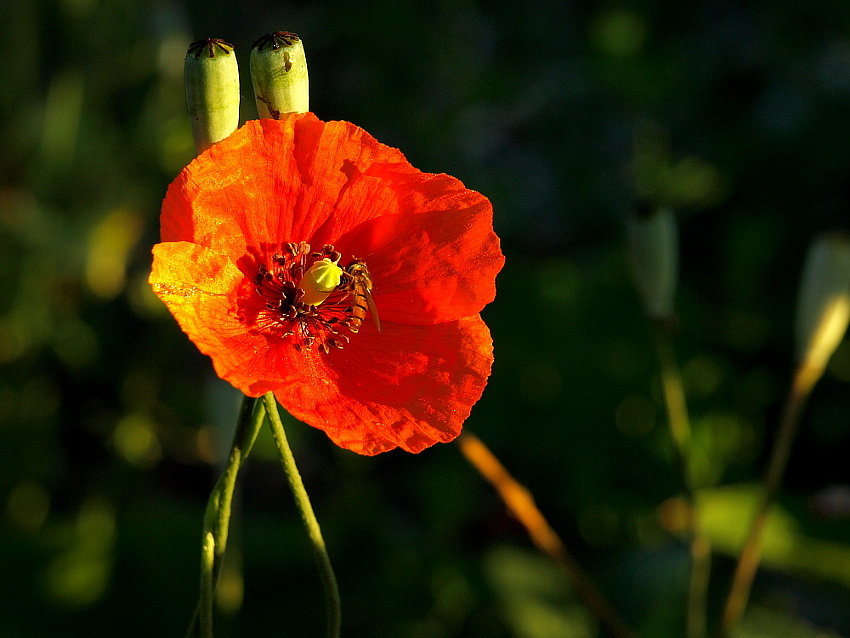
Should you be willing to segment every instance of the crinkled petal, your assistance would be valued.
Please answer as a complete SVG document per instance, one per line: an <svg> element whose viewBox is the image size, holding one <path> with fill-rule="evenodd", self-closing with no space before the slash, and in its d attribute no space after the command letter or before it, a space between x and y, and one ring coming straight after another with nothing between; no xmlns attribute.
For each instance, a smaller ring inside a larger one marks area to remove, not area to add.
<svg viewBox="0 0 850 638"><path fill-rule="evenodd" d="M226 255L188 242L168 242L154 245L152 270L149 280L155 293L164 301L182 329L203 353L211 356L217 374L248 394L258 396L272 389L267 387L253 388L244 380L257 374L249 369L252 361L267 358L268 346L266 338L245 323L239 311L239 297L244 294L245 277Z"/></svg>
<svg viewBox="0 0 850 638"><path fill-rule="evenodd" d="M349 252L367 262L374 284L373 295L382 320L425 325L467 317L478 313L496 297L495 278L505 262L492 226L492 215L489 201L483 199L469 208L437 210L413 215L397 215L383 216L361 224L341 238L336 245L346 256Z"/></svg>
<svg viewBox="0 0 850 638"><path fill-rule="evenodd" d="M504 262L493 227L490 201L450 176L423 173L410 165L399 151L381 144L364 131L347 122L324 123L310 113L250 123L197 158L170 186L162 207L162 244L155 246L151 283L198 349L210 356L218 375L252 397L273 391L284 407L296 417L325 431L338 445L367 455L399 447L415 453L434 443L453 439L482 393L492 366L492 341L478 313L495 295L494 279ZM341 266L358 257L368 266L383 332L367 319L356 334L341 334L328 322L323 329L334 338L311 345L315 337L288 331L296 317L274 314L295 311L295 306L274 305L281 274L269 275L287 251L285 244L306 241L316 249L331 243L343 254Z"/></svg>
<svg viewBox="0 0 850 638"><path fill-rule="evenodd" d="M390 323L384 324L382 333L367 325L345 348L325 355L310 351L303 357L278 357L277 363L289 380L273 391L282 406L295 417L323 430L338 445L361 454L372 455L398 447L416 453L437 442L448 442L458 435L474 404L482 395L492 364L492 341L485 323L477 316L425 327Z"/></svg>
<svg viewBox="0 0 850 638"><path fill-rule="evenodd" d="M248 122L228 138L207 150L182 171L169 188L162 207L161 231L162 241L189 241L235 255L245 252L246 246L258 246L274 238L280 241L309 241L336 211L338 201L352 181L375 164L407 164L401 152L380 143L360 128L347 122L322 122L310 113L291 115L280 121L265 119ZM385 213L379 209L364 207L356 214L350 210L345 221L348 227Z"/></svg>
<svg viewBox="0 0 850 638"><path fill-rule="evenodd" d="M381 333L368 321L346 347L326 354L313 349L297 349L289 342L247 327L241 317L239 300L246 292L245 276L220 253L184 241L157 244L150 281L157 295L164 300L182 328L201 351L211 357L217 374L250 396L258 396L272 390L285 409L308 424L324 430L336 444L359 453L371 455L398 447L415 453L435 443L449 441L457 436L473 405L483 393L492 363L492 341L485 323L477 316L430 326L409 325L385 322Z"/></svg>
<svg viewBox="0 0 850 638"><path fill-rule="evenodd" d="M247 123L244 127L197 158L172 184L163 203L162 241L190 241L228 253L235 262L253 249L276 251L281 243L307 241L316 249L329 242L342 252L346 261L355 256L365 260L372 274L382 315L389 321L425 324L448 321L476 314L495 297L495 276L505 262L492 226L492 207L487 199L449 175L424 173L409 165L399 150L381 144L360 128L346 122L322 122L310 114L293 114L282 121L262 120Z"/></svg>

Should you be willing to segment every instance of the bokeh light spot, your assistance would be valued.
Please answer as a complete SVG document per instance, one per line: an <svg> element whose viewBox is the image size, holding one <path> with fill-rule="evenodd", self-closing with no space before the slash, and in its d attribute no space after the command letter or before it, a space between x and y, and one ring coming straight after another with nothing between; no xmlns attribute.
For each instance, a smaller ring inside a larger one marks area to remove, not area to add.
<svg viewBox="0 0 850 638"><path fill-rule="evenodd" d="M94 227L89 238L89 245L86 266L86 282L92 293L104 299L112 299L124 289L128 254L138 240L142 229L142 221L139 215L126 209L118 209L105 216L103 220Z"/></svg>
<svg viewBox="0 0 850 638"><path fill-rule="evenodd" d="M718 411L694 419L692 423L691 454L691 479L697 485L709 485L717 483L730 465L749 461L755 453L755 442L751 424L736 414Z"/></svg>
<svg viewBox="0 0 850 638"><path fill-rule="evenodd" d="M45 109L41 153L48 165L65 169L71 162L76 148L84 94L83 75L78 71L66 71L55 76L50 83Z"/></svg>
<svg viewBox="0 0 850 638"><path fill-rule="evenodd" d="M28 340L24 331L20 329L17 323L5 319L0 321L0 364L8 363L18 358L26 349L28 344Z"/></svg>
<svg viewBox="0 0 850 638"><path fill-rule="evenodd" d="M756 511L760 493L757 485L741 485L702 490L697 493L697 506L699 522L708 535L714 545L726 552L738 552L744 540L750 523ZM784 510L777 505L770 510L763 537L763 552L766 559L778 560L793 550L798 527L796 521Z"/></svg>
<svg viewBox="0 0 850 638"><path fill-rule="evenodd" d="M687 395L693 398L700 398L710 396L719 388L723 380L723 371L719 361L709 356L698 355L689 360L683 368L682 373Z"/></svg>
<svg viewBox="0 0 850 638"><path fill-rule="evenodd" d="M198 459L208 464L213 465L219 462L221 456L220 451L220 435L217 429L210 425L205 425L198 429L195 436L195 452ZM262 428L261 433L268 428Z"/></svg>
<svg viewBox="0 0 850 638"><path fill-rule="evenodd" d="M114 513L109 503L101 499L91 498L83 504L76 520L69 545L65 551L56 557L50 565L47 572L47 588L50 595L59 603L69 607L82 607L90 605L101 599L106 589L111 571L112 555L116 526Z"/></svg>
<svg viewBox="0 0 850 638"><path fill-rule="evenodd" d="M237 550L231 549L226 556L224 564L215 590L216 604L221 612L231 615L236 613L241 609L244 597L244 579L242 573L241 556Z"/></svg>
<svg viewBox="0 0 850 638"><path fill-rule="evenodd" d="M464 618L469 613L474 601L470 585L466 577L458 569L447 566L442 566L433 573L431 585L435 607L435 612L448 623L456 623Z"/></svg>
<svg viewBox="0 0 850 638"><path fill-rule="evenodd" d="M717 166L697 156L686 156L677 160L671 152L667 132L657 127L648 126L636 133L634 141L634 154L632 170L638 192L646 201L658 206L670 206L676 208L691 206L706 206L715 205L726 197L728 189L727 180Z"/></svg>
<svg viewBox="0 0 850 638"><path fill-rule="evenodd" d="M179 172L191 160L193 153L193 143L190 128L183 119L177 115L160 123L160 160L164 170L171 172Z"/></svg>
<svg viewBox="0 0 850 638"><path fill-rule="evenodd" d="M114 444L117 451L129 464L144 468L151 467L159 461L162 455L161 445L155 431L155 425L142 414L131 414L121 420L116 427L113 437Z"/></svg>
<svg viewBox="0 0 850 638"><path fill-rule="evenodd" d="M627 57L632 56L639 52L644 43L646 29L644 23L631 11L620 9L605 12L599 15L592 26L592 38L597 49L606 54L617 57Z"/></svg>
<svg viewBox="0 0 850 638"><path fill-rule="evenodd" d="M659 506L658 511L658 515L660 523L665 530L672 534L683 534L689 529L690 507L687 501L681 497L671 497L662 502Z"/></svg>

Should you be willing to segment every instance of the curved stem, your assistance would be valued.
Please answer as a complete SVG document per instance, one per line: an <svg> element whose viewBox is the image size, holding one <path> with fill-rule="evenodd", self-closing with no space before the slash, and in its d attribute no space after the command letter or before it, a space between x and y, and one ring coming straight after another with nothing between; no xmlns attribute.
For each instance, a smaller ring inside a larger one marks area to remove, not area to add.
<svg viewBox="0 0 850 638"><path fill-rule="evenodd" d="M205 513L202 542L201 579L200 598L186 634L189 638L198 635L199 620L204 621L202 614L209 613L210 631L212 619L212 601L227 543L232 501L238 472L250 452L265 417L265 406L255 398L243 397L239 418L227 462L223 471L210 494Z"/></svg>
<svg viewBox="0 0 850 638"><path fill-rule="evenodd" d="M319 569L325 595L327 618L327 638L338 638L341 630L341 603L336 578L327 551L323 536L296 464L281 420L277 408L276 399L270 391L263 398L268 418L287 478L300 514L308 534Z"/></svg>
<svg viewBox="0 0 850 638"><path fill-rule="evenodd" d="M515 480L482 441L473 434L464 431L456 440L464 456L496 490L508 508L526 529L534 544L542 551L551 557L565 573L572 586L614 638L635 638L634 634L614 610L567 550L562 541L536 506L529 491Z"/></svg>
<svg viewBox="0 0 850 638"><path fill-rule="evenodd" d="M238 473L245 461L253 445L265 417L265 407L254 398L244 397L231 449L226 466L212 493L205 516L205 527L212 531L215 539L216 568L220 568L220 562L226 549L233 496Z"/></svg>
<svg viewBox="0 0 850 638"><path fill-rule="evenodd" d="M205 532L202 548L202 566L201 573L199 615L200 619L200 637L205 638L213 638L213 607L215 544L212 532Z"/></svg>
<svg viewBox="0 0 850 638"><path fill-rule="evenodd" d="M761 541L770 510L777 496L792 449L798 428L803 407L814 385L822 374L823 369L804 365L799 368L792 382L782 414L774 445L762 483L762 494L737 564L721 621L719 636L726 636L736 627L747 604L753 582L761 557Z"/></svg>
<svg viewBox="0 0 850 638"><path fill-rule="evenodd" d="M706 633L706 602L710 571L711 549L709 540L700 527L697 512L697 504L690 458L691 429L680 369L677 364L667 326L657 323L654 331L661 376L661 382L670 431L682 477L684 490L688 505L687 534L690 547L691 569L688 591L686 634L689 638L702 638Z"/></svg>

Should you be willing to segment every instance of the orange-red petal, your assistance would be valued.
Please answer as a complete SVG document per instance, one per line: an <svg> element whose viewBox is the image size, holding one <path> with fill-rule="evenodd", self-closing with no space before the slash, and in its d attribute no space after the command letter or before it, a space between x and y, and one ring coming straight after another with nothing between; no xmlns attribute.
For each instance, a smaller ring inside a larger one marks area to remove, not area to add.
<svg viewBox="0 0 850 638"><path fill-rule="evenodd" d="M310 113L289 116L285 119L253 121L197 158L171 185L162 207L162 244L155 246L151 284L197 347L211 358L218 375L252 397L273 391L283 406L296 417L325 431L337 444L362 454L374 454L398 447L413 452L456 436L483 391L492 366L492 343L486 326L477 314L495 295L494 279L504 262L493 227L490 201L450 176L423 173L412 167L398 150L380 144L366 132L347 122L322 122ZM331 243L342 253L343 265L358 257L368 266L383 327L382 333L367 319L358 332L340 336L332 327L329 353L280 327L303 319L276 317L275 312L295 312L295 306L278 306L276 279L263 279L289 243L305 241L316 249Z"/></svg>
<svg viewBox="0 0 850 638"><path fill-rule="evenodd" d="M372 455L398 447L415 453L438 442L448 442L458 435L474 404L482 395L492 364L492 341L485 323L477 315L453 322L422 326L385 323L380 334L373 328L363 330L345 349L322 355L311 353L292 374L292 378L274 391L279 401L293 416L325 431L336 444L361 454ZM288 366L291 362L281 357L279 365Z"/></svg>
<svg viewBox="0 0 850 638"><path fill-rule="evenodd" d="M362 454L375 454L398 447L415 453L437 442L446 442L457 436L471 409L483 392L492 364L492 342L487 327L478 315L456 321L424 326L384 322L381 333L368 322L344 349L325 354L313 349L296 350L291 343L248 327L239 315L240 297L246 294L245 276L221 253L186 242L170 242L156 245L150 281L156 293L165 301L183 329L202 352L211 356L217 374L250 396L258 396L272 390L285 409L297 418L325 431L336 444Z"/></svg>
<svg viewBox="0 0 850 638"><path fill-rule="evenodd" d="M235 262L254 247L307 240L315 249L329 242L343 253L343 259L362 258L370 267L380 311L387 320L423 324L451 321L477 313L495 297L494 279L504 262L492 224L492 207L485 197L464 187L460 181L447 175L421 173L407 162L399 150L381 144L364 131L347 122L324 123L310 113L293 115L281 121L263 120L251 122L195 160L172 184L163 203L162 241L190 241L230 254Z"/></svg>
<svg viewBox="0 0 850 638"><path fill-rule="evenodd" d="M253 391L249 385L233 382L251 374L251 357L264 358L266 340L245 323L239 312L239 297L246 284L246 278L227 255L187 242L168 242L154 245L152 271L149 279L154 291L166 304L183 330L203 353L211 356L217 374L248 394L259 396L272 387L261 387Z"/></svg>
<svg viewBox="0 0 850 638"><path fill-rule="evenodd" d="M335 245L343 254L353 253L368 264L374 284L373 295L382 319L405 323L428 324L454 320L476 314L496 297L495 278L505 262L493 230L489 202L484 200L469 208L438 210L410 215L388 215L364 222L342 237Z"/></svg>
<svg viewBox="0 0 850 638"><path fill-rule="evenodd" d="M335 214L337 202L352 180L376 163L406 163L401 152L378 142L362 129L346 122L323 122L310 113L291 115L281 121L266 119L248 122L228 138L207 150L182 171L168 189L162 210L161 241L190 241L233 254L244 253L245 246L257 246L274 238L283 238L287 241L304 241L313 236ZM364 206L360 211L346 211L345 226L349 227L384 212Z"/></svg>

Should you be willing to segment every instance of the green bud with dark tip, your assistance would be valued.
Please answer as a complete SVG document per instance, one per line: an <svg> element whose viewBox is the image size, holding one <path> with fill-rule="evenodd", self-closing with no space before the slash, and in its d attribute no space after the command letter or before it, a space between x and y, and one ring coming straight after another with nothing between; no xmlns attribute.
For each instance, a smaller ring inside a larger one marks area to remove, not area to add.
<svg viewBox="0 0 850 638"><path fill-rule="evenodd" d="M809 366L819 376L843 338L850 320L850 237L843 233L835 232L822 234L812 243L805 261L798 299L795 326L796 350L800 366Z"/></svg>
<svg viewBox="0 0 850 638"><path fill-rule="evenodd" d="M253 86L259 117L264 118L279 119L288 113L299 113L309 111L309 85L307 65L302 41L296 34L282 31L278 31L262 36L252 46L250 65Z"/></svg>
<svg viewBox="0 0 850 638"><path fill-rule="evenodd" d="M634 279L646 313L651 319L664 320L670 319L674 313L674 299L678 278L678 229L673 211L664 207L648 211L644 214L632 214L626 217L626 238Z"/></svg>
<svg viewBox="0 0 850 638"><path fill-rule="evenodd" d="M226 138L238 128L240 100L238 66L233 46L221 39L209 38L195 42L189 47L184 64L184 76L186 96L196 150L199 154L214 144Z"/></svg>

